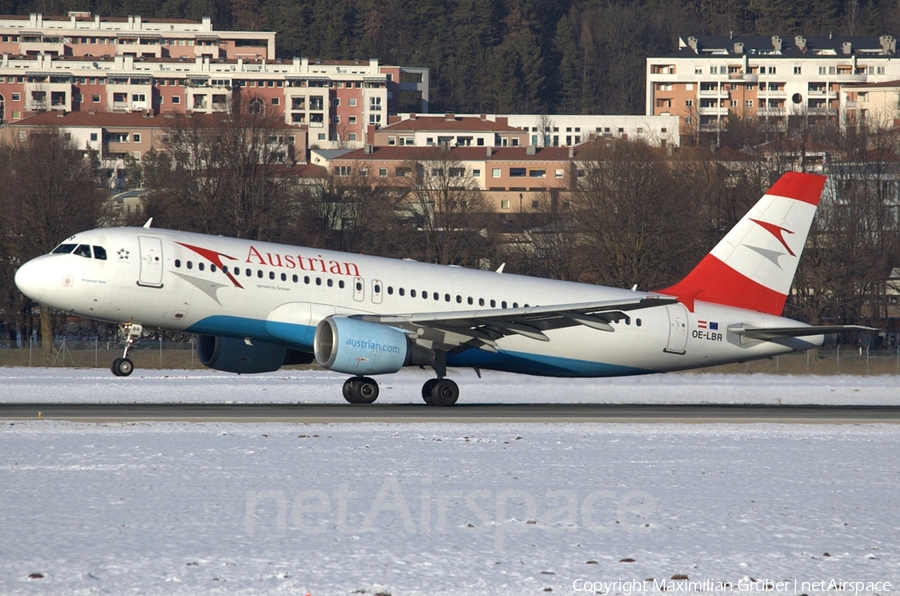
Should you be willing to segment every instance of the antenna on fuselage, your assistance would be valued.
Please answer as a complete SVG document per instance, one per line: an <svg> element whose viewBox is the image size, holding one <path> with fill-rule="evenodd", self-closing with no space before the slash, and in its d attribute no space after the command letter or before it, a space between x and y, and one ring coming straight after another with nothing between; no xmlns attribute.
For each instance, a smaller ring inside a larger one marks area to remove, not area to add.
<svg viewBox="0 0 900 596"><path fill-rule="evenodd" d="M143 225L143 228L150 228L153 220L152 216L151 218L147 219L149 220Z"/></svg>
<svg viewBox="0 0 900 596"><path fill-rule="evenodd" d="M506 263L502 263L496 271L498 273L502 274Z"/></svg>

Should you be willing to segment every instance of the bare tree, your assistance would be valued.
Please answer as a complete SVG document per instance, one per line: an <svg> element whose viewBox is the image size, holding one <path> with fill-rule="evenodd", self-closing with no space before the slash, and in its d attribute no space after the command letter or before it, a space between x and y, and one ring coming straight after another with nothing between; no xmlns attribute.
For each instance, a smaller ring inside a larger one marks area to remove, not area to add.
<svg viewBox="0 0 900 596"><path fill-rule="evenodd" d="M24 142L0 148L0 194L3 204L0 214L0 223L4 232L0 239L0 254L4 255L2 270L4 307L7 313L16 312L27 313L22 320L30 329L30 303L14 290L13 274L16 268L25 261L50 251L60 242L72 234L95 227L100 216L103 194L99 186L98 173L82 152L55 127L32 132ZM41 305L41 333L44 349L52 351L53 327L49 308Z"/></svg>
<svg viewBox="0 0 900 596"><path fill-rule="evenodd" d="M622 287L636 285L643 289L659 288L678 280L698 260L702 250L696 231L706 225L696 217L700 211L696 194L678 180L676 173L661 156L643 143L633 142L597 143L586 160L579 165L584 175L579 177L575 200L586 248L585 274L592 282Z"/></svg>
<svg viewBox="0 0 900 596"><path fill-rule="evenodd" d="M409 175L402 178L399 184L406 187L410 204L415 210L419 228L421 232L421 254L425 260L432 263L477 265L491 256L493 239L490 229L491 220L489 216L491 209L480 191L470 169L454 157L451 149L443 147L424 149L416 159L404 165Z"/></svg>
<svg viewBox="0 0 900 596"><path fill-rule="evenodd" d="M290 184L282 168L293 159L292 130L277 114L268 112L257 103L251 111L248 105L235 101L226 113L207 115L179 115L166 131L169 140L165 143L166 158L157 157L147 162L153 170L145 182L150 189L147 212L164 225L208 233L253 239L278 240L291 209Z"/></svg>

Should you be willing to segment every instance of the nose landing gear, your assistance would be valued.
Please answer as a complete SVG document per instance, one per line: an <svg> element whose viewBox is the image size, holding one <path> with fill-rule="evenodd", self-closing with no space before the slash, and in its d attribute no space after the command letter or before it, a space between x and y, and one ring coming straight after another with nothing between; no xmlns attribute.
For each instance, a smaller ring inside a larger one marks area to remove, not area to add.
<svg viewBox="0 0 900 596"><path fill-rule="evenodd" d="M123 357L117 358L112 362L111 369L112 373L116 376L128 376L134 371L134 364L128 357L128 351L136 340L141 336L142 330L142 325L129 322L120 325L120 329L125 337L126 344L124 350Z"/></svg>

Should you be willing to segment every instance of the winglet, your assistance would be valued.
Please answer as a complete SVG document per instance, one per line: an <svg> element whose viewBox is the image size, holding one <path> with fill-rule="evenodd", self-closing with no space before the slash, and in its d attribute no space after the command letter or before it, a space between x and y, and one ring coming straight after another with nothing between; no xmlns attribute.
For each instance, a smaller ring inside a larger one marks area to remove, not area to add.
<svg viewBox="0 0 900 596"><path fill-rule="evenodd" d="M737 307L777 315L781 315L827 177L811 174L790 172L783 175L755 205L683 280L659 293L675 296L692 311L695 300Z"/></svg>

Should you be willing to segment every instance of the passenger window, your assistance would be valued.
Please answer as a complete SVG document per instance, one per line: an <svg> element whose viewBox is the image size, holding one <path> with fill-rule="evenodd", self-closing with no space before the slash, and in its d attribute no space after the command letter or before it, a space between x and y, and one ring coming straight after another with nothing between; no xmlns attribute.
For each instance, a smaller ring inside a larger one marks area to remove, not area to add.
<svg viewBox="0 0 900 596"><path fill-rule="evenodd" d="M52 251L52 254L70 254L76 248L76 244L61 244Z"/></svg>
<svg viewBox="0 0 900 596"><path fill-rule="evenodd" d="M374 287L374 291L376 294L381 292L381 286L378 284L377 283Z"/></svg>
<svg viewBox="0 0 900 596"><path fill-rule="evenodd" d="M506 309L507 307L507 303L506 301L502 301L501 304L501 308Z"/></svg>
<svg viewBox="0 0 900 596"><path fill-rule="evenodd" d="M329 287L333 287L333 280L329 278L328 280L327 278L327 286Z"/></svg>
<svg viewBox="0 0 900 596"><path fill-rule="evenodd" d="M93 246L94 258L100 260L107 260L107 254L104 247L99 246Z"/></svg>
<svg viewBox="0 0 900 596"><path fill-rule="evenodd" d="M295 273L292 277L293 284L294 283L298 283L299 279L299 278Z"/></svg>
<svg viewBox="0 0 900 596"><path fill-rule="evenodd" d="M450 302L451 300L451 296L449 294L445 294L445 300L446 302Z"/></svg>
<svg viewBox="0 0 900 596"><path fill-rule="evenodd" d="M228 267L227 265L223 265L222 268L223 273L227 274L228 272Z"/></svg>
<svg viewBox="0 0 900 596"><path fill-rule="evenodd" d="M467 299L467 303L470 305L473 305L474 301L472 297L468 297Z"/></svg>
<svg viewBox="0 0 900 596"><path fill-rule="evenodd" d="M193 268L193 264L192 261L188 260L186 264L186 268L190 270L191 269Z"/></svg>
<svg viewBox="0 0 900 596"><path fill-rule="evenodd" d="M310 285L310 277L308 276L304 276L304 283L308 285L309 283Z"/></svg>
<svg viewBox="0 0 900 596"><path fill-rule="evenodd" d="M411 291L410 289L410 296L414 298L418 295L417 294L416 290L412 289Z"/></svg>
<svg viewBox="0 0 900 596"><path fill-rule="evenodd" d="M235 276L239 276L241 275L241 271L239 267L235 267L233 271L233 273Z"/></svg>
<svg viewBox="0 0 900 596"><path fill-rule="evenodd" d="M459 295L457 295L456 298L456 302L458 303L462 303L462 297Z"/></svg>
<svg viewBox="0 0 900 596"><path fill-rule="evenodd" d="M483 298L479 298L479 306L484 306L485 302Z"/></svg>
<svg viewBox="0 0 900 596"><path fill-rule="evenodd" d="M198 270L200 271L204 271L205 269L205 264L201 262L199 263L198 264Z"/></svg>
<svg viewBox="0 0 900 596"><path fill-rule="evenodd" d="M181 266L181 261L178 259L177 258L174 262L174 264L176 268L180 268Z"/></svg>
<svg viewBox="0 0 900 596"><path fill-rule="evenodd" d="M339 288L343 289L345 286L345 282L343 280L339 280Z"/></svg>
<svg viewBox="0 0 900 596"><path fill-rule="evenodd" d="M83 257L87 258L91 258L91 249L89 245L78 245L75 250L73 254Z"/></svg>
<svg viewBox="0 0 900 596"><path fill-rule="evenodd" d="M640 327L642 324L642 320L639 318L637 318L636 321L636 326Z"/></svg>
<svg viewBox="0 0 900 596"><path fill-rule="evenodd" d="M269 279L271 280L275 280L276 276L274 271L270 271L269 274Z"/></svg>
<svg viewBox="0 0 900 596"><path fill-rule="evenodd" d="M264 277L264 274L262 270L258 270L257 273L257 277L261 279Z"/></svg>
<svg viewBox="0 0 900 596"><path fill-rule="evenodd" d="M321 286L322 282L321 278L316 277L316 284L317 286Z"/></svg>
<svg viewBox="0 0 900 596"><path fill-rule="evenodd" d="M512 304L512 308L518 308L518 304L517 302L513 302Z"/></svg>
<svg viewBox="0 0 900 596"><path fill-rule="evenodd" d="M393 294L393 288L392 286L388 286L387 291L388 294L391 295Z"/></svg>
<svg viewBox="0 0 900 596"><path fill-rule="evenodd" d="M281 276L281 281L286 282L287 280L287 275L284 273L282 273Z"/></svg>
<svg viewBox="0 0 900 596"><path fill-rule="evenodd" d="M210 271L214 273L217 271L217 268L215 264L211 264L210 267Z"/></svg>
<svg viewBox="0 0 900 596"><path fill-rule="evenodd" d="M495 308L496 306L496 301L493 299L491 299L490 302L490 306L491 308Z"/></svg>
<svg viewBox="0 0 900 596"><path fill-rule="evenodd" d="M248 277L252 277L252 271L250 268L246 268L248 269L245 269L245 275Z"/></svg>
<svg viewBox="0 0 900 596"><path fill-rule="evenodd" d="M405 295L405 291L404 288L399 288L398 292L400 296L404 296Z"/></svg>

